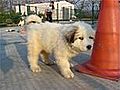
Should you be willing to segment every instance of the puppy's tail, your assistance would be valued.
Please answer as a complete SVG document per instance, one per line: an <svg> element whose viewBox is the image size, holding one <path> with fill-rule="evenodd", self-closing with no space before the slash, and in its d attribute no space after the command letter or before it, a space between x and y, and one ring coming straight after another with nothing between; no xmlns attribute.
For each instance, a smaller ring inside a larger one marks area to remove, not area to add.
<svg viewBox="0 0 120 90"><path fill-rule="evenodd" d="M25 22L26 25L29 25L31 23L42 23L42 19L44 19L39 17L40 16L34 15L28 15L30 16L26 17Z"/></svg>

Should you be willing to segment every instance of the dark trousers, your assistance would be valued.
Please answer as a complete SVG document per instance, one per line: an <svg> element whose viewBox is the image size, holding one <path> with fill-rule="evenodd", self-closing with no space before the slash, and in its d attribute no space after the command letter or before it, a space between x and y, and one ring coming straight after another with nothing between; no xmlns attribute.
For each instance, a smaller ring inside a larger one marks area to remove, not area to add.
<svg viewBox="0 0 120 90"><path fill-rule="evenodd" d="M50 22L52 22L52 12L47 12L46 16L47 14L47 16L46 20Z"/></svg>

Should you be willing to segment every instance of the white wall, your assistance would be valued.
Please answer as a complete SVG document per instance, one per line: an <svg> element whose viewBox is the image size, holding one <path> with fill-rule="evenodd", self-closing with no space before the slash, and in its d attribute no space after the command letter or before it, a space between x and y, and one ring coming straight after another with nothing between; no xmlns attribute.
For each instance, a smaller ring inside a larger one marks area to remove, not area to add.
<svg viewBox="0 0 120 90"><path fill-rule="evenodd" d="M54 2L55 11L54 9L53 14L53 19L57 19L57 4L58 6L58 17L59 21L61 19L63 19L63 7L68 8L69 10L69 16L68 14L69 17L68 17L70 20L70 8L71 10L72 8L72 13L74 16L74 5L68 2L64 1L59 1L61 2ZM45 9L49 6L49 3L42 3L38 4L26 4L25 6L21 6L21 12L23 16L24 13L24 11L27 16L27 6L30 6L30 10L35 12L35 7L37 7L37 15L39 12L43 14L45 13ZM16 8L16 12L19 12L19 6L14 7Z"/></svg>
<svg viewBox="0 0 120 90"><path fill-rule="evenodd" d="M24 11L27 16L27 7L25 6L21 6L21 12L23 16L24 13ZM19 13L19 6L15 6L16 13Z"/></svg>
<svg viewBox="0 0 120 90"><path fill-rule="evenodd" d="M57 2L55 3L55 7L57 10L57 5L58 3L58 7L59 11L58 10L59 16L58 15L59 19L62 19L63 17L63 7L70 9L69 10L69 15L68 15L70 19L70 10L71 8L69 7L72 7L72 13L74 16L74 5L65 1L59 1L61 2Z"/></svg>

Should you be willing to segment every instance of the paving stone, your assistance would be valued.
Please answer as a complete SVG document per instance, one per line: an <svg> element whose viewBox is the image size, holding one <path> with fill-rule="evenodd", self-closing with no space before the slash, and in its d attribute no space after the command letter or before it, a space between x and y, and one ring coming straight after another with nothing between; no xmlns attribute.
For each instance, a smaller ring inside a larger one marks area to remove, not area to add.
<svg viewBox="0 0 120 90"><path fill-rule="evenodd" d="M0 28L0 90L120 90L120 81L117 82L95 77L81 73L77 72L73 69L74 74L75 72L75 76L73 79L69 80L66 79L61 76L58 69L56 65L48 66L40 62L42 70L42 72L36 74L32 73L28 67L27 54L27 44L26 35L22 35L16 32L6 32L5 30L9 28ZM74 58L73 59L75 64L85 62L85 59L89 59L90 57L90 53L84 53ZM17 28L16 26L15 28Z"/></svg>

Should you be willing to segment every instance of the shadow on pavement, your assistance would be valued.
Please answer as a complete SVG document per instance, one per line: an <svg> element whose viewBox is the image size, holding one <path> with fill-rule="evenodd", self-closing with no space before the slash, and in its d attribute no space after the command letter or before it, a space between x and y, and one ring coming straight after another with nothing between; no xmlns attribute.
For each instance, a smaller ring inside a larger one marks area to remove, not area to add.
<svg viewBox="0 0 120 90"><path fill-rule="evenodd" d="M9 58L7 54L6 53L5 44L6 46L6 41L2 39L0 39L0 68L3 73L6 73L10 71L11 68L12 70L13 66L13 60Z"/></svg>
<svg viewBox="0 0 120 90"><path fill-rule="evenodd" d="M27 66L28 68L29 64L27 57L27 48L26 44L21 44L23 43L19 44L15 44L17 51L19 54L21 58L21 59L25 65L26 66Z"/></svg>

